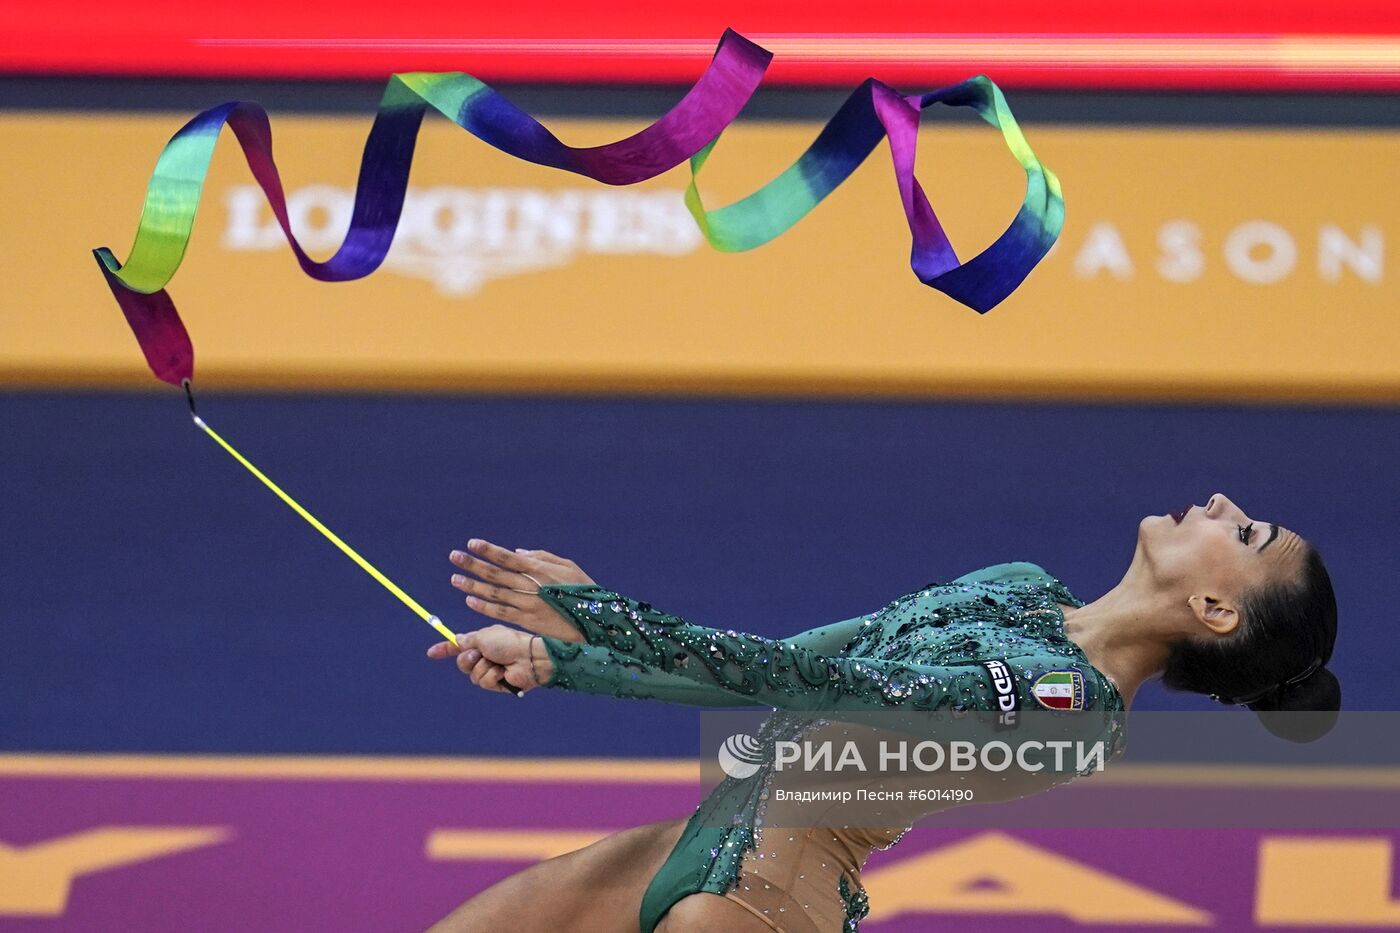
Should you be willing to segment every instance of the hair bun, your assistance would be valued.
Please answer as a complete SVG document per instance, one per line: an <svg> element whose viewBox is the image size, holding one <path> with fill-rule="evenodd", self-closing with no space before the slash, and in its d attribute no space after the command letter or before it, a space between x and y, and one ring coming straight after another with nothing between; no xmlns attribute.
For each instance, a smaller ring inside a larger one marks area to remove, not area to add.
<svg viewBox="0 0 1400 933"><path fill-rule="evenodd" d="M1249 704L1249 708L1255 711L1266 728L1275 735L1296 742L1310 742L1326 734L1334 725L1341 707L1341 684L1327 667L1319 667L1308 677L1293 684L1287 684Z"/></svg>

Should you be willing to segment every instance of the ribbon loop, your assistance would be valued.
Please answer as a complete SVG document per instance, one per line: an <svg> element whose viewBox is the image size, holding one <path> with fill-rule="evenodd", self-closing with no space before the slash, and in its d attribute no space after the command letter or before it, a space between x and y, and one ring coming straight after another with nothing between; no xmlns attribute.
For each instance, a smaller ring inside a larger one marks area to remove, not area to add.
<svg viewBox="0 0 1400 933"><path fill-rule="evenodd" d="M165 288L184 259L216 141L225 124L232 129L302 270L318 281L347 281L371 274L386 258L402 212L414 150L424 114L429 106L491 146L526 161L578 174L611 185L629 185L654 177L688 160L692 175L684 200L710 246L722 251L744 251L764 244L793 226L851 175L883 138L888 137L898 190L912 236L910 264L919 281L984 314L1006 298L1048 252L1064 222L1059 180L1032 153L998 87L983 75L924 95L905 96L872 77L854 90L804 153L790 167L753 193L728 206L707 211L698 190L698 175L722 134L757 90L772 54L732 30L726 30L701 78L666 115L632 136L598 147L572 148L485 83L465 73L403 73L390 78L364 148L349 230L335 254L321 262L305 253L291 229L283 186L273 158L271 126L262 106L238 100L199 113L172 137L156 163L131 251L124 264L105 246L93 251L156 376L175 385L193 376L193 347ZM1025 200L1009 227L989 248L960 263L913 169L921 111L935 103L970 107L1002 133L1009 149L1028 174Z"/></svg>

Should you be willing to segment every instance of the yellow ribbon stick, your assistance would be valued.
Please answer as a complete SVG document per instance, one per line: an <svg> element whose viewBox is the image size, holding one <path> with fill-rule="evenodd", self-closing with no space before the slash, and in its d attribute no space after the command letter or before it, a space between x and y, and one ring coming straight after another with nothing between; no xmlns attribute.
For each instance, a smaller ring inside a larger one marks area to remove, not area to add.
<svg viewBox="0 0 1400 933"><path fill-rule="evenodd" d="M192 416L195 425L201 429L283 501L363 569L451 643L456 644L456 635L438 619L364 558L284 491L208 425L198 414Z"/></svg>

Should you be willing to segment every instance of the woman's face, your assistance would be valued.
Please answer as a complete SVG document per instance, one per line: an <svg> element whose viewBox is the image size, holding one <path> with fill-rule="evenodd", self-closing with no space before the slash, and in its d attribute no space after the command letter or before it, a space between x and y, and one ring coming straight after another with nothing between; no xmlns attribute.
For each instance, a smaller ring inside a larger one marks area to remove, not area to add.
<svg viewBox="0 0 1400 933"><path fill-rule="evenodd" d="M1249 516L1225 495L1218 493L1210 497L1204 506L1193 505L1183 511L1146 517L1139 525L1139 551L1156 584L1178 598L1189 599L1198 613L1223 606L1230 611L1238 609L1240 595L1262 585L1295 579L1300 572L1305 543L1296 533L1271 522Z"/></svg>

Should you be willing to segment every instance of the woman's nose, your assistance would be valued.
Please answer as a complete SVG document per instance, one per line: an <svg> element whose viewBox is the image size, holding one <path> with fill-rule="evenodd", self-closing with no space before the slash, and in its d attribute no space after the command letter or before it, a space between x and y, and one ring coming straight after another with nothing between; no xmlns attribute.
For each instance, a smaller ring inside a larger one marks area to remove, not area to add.
<svg viewBox="0 0 1400 933"><path fill-rule="evenodd" d="M1215 517L1234 513L1243 514L1235 503L1222 493L1215 493L1209 499L1206 506L1206 514L1211 517Z"/></svg>

